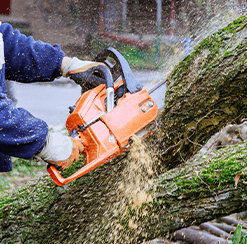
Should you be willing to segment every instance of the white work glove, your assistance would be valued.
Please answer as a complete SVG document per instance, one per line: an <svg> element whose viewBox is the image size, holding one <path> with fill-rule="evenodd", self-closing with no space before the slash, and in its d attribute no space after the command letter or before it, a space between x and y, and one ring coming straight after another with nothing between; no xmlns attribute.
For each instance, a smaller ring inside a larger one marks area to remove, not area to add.
<svg viewBox="0 0 247 244"><path fill-rule="evenodd" d="M70 61L65 67L63 70L63 75L64 77L68 77L75 81L75 83L79 84L82 88L82 92L84 92L97 86L100 84L105 84L105 81L101 74L98 70L99 66L105 66L105 64L104 63L89 61L83 61L75 57L70 60Z"/></svg>
<svg viewBox="0 0 247 244"><path fill-rule="evenodd" d="M81 142L71 137L58 133L54 133L48 132L44 148L42 150L37 156L42 158L46 162L56 166L59 170L63 170L68 167L75 161L79 160L79 156L80 154L84 149L84 148Z"/></svg>

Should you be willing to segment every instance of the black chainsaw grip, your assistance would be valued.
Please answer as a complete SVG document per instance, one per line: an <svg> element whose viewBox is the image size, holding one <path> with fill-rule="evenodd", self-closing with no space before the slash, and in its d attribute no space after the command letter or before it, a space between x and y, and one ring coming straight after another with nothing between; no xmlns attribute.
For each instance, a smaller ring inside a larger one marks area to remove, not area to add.
<svg viewBox="0 0 247 244"><path fill-rule="evenodd" d="M114 87L114 83L112 75L110 70L107 66L101 65L99 65L94 68L94 72L98 72L100 77L104 79L106 84L106 88L113 87Z"/></svg>

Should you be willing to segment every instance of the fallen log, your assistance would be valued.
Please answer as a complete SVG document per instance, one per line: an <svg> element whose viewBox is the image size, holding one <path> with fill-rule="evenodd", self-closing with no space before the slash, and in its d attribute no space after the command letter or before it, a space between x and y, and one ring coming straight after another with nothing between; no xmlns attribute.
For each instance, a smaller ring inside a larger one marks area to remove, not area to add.
<svg viewBox="0 0 247 244"><path fill-rule="evenodd" d="M200 229L205 230L210 233L214 234L215 236L222 237L227 240L232 239L229 234L229 233L226 232L217 227L210 223L205 222L205 223L200 224Z"/></svg>
<svg viewBox="0 0 247 244"><path fill-rule="evenodd" d="M247 156L246 142L208 154L193 156L209 138L227 124L232 123L239 123L242 119L247 117L247 66L246 62L247 52L247 17L242 17L223 29L202 41L192 54L186 57L174 70L168 79L169 85L166 97L166 105L157 122L157 128L155 132L145 143L134 147L132 152L124 154L65 187L58 187L54 185L48 176L40 178L13 192L0 197L0 243L129 243L140 243L145 240L149 240L158 236L164 236L179 229L198 224L232 213L246 210L247 185L245 185ZM234 180L237 174L242 174L236 188ZM69 169L65 174L71 173Z"/></svg>
<svg viewBox="0 0 247 244"><path fill-rule="evenodd" d="M175 232L174 236L188 243L198 244L202 244L217 243L228 244L228 241L222 238L215 236L211 235L208 233L199 229L196 229L192 227L183 229L180 230Z"/></svg>

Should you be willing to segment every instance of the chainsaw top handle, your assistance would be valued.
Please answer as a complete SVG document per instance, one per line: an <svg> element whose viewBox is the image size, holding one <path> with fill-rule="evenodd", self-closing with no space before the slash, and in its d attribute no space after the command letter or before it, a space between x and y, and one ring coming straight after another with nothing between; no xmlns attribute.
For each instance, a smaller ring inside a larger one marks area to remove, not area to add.
<svg viewBox="0 0 247 244"><path fill-rule="evenodd" d="M101 65L99 65L94 68L94 72L97 71L101 77L105 80L107 93L107 102L106 104L107 112L111 111L114 107L114 83L112 75L110 70L107 66Z"/></svg>
<svg viewBox="0 0 247 244"><path fill-rule="evenodd" d="M110 70L107 66L101 65L99 65L93 68L94 73L95 72L97 71L97 72L101 78L103 78L105 80L106 88L113 88L114 86L113 78Z"/></svg>
<svg viewBox="0 0 247 244"><path fill-rule="evenodd" d="M140 82L135 79L127 61L118 51L111 47L108 47L104 49L94 58L94 61L98 62L102 62L106 64L110 70L114 83L121 76L126 88L128 92L133 93L137 92L141 90L142 90L143 86Z"/></svg>

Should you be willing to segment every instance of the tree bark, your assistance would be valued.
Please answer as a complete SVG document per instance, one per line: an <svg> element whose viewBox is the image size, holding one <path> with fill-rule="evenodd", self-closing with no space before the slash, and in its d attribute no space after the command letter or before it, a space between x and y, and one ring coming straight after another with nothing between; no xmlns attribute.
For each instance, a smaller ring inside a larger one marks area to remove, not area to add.
<svg viewBox="0 0 247 244"><path fill-rule="evenodd" d="M169 84L166 96L166 106L156 122L157 127L155 133L145 141L146 145L140 144L133 146L133 151L120 156L67 186L63 187L56 187L47 175L34 181L15 191L0 198L0 237L1 243L132 243L136 243L173 232L178 229L193 225L235 212L246 211L247 186L245 182L247 165L247 142L202 156L193 156L208 139L228 123L238 123L242 118L247 117L247 65L246 61L247 53L247 17L242 17L218 32L202 41L192 54L186 57L174 70L169 79ZM236 189L234 180L237 174L242 174ZM71 168L64 173L70 174ZM82 167L79 163L74 168Z"/></svg>
<svg viewBox="0 0 247 244"><path fill-rule="evenodd" d="M246 47L247 43L246 35L247 31L247 24L246 17L242 17L213 35L206 38L196 47L192 54L188 56L176 66L169 78L167 94L166 92L165 108L160 117L159 128L149 142L155 150L160 149L157 153L159 155L158 159L164 164L174 167L180 163L185 161L203 145L207 142L210 137L226 125L231 124L240 123L242 118L247 118L247 65L246 61L247 53Z"/></svg>

